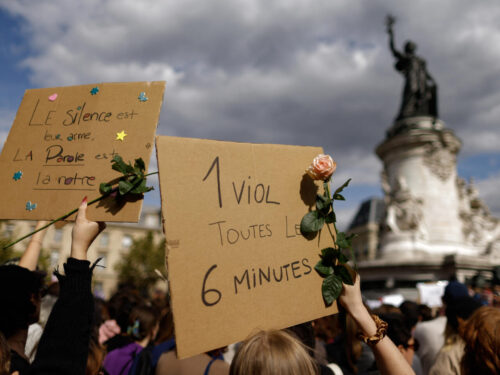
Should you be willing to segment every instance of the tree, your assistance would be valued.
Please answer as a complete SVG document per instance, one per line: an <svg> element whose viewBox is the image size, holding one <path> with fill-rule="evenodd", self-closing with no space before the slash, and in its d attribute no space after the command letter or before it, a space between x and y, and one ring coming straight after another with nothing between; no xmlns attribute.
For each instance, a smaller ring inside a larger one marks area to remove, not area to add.
<svg viewBox="0 0 500 375"><path fill-rule="evenodd" d="M0 220L0 265L1 265L11 260L18 258L22 255L22 252L16 250L12 247L5 249L3 248L12 241L12 236L5 228L7 224L7 220Z"/></svg>
<svg viewBox="0 0 500 375"><path fill-rule="evenodd" d="M130 248L129 252L116 267L118 274L119 283L125 283L134 285L142 294L147 294L154 285L160 278L155 270L163 270L165 266L165 238L159 243L155 244L153 237L153 233L150 231L143 237L134 240Z"/></svg>
<svg viewBox="0 0 500 375"><path fill-rule="evenodd" d="M20 252L15 250L11 247L6 249L2 248L11 242L11 238L9 237L5 237L2 235L0 235L0 265L1 265L10 260L14 258L18 258L23 254Z"/></svg>
<svg viewBox="0 0 500 375"><path fill-rule="evenodd" d="M18 250L14 249L14 246L4 249L4 245L5 246L9 244L13 241L12 235L7 234L5 230L3 230L5 225L6 225L6 221L2 220L0 222L0 266L10 261L14 263L12 264L17 264L22 255L23 255L23 251ZM50 282L52 271L53 271L50 267L50 257L42 247L38 261L37 269L46 273L46 283Z"/></svg>

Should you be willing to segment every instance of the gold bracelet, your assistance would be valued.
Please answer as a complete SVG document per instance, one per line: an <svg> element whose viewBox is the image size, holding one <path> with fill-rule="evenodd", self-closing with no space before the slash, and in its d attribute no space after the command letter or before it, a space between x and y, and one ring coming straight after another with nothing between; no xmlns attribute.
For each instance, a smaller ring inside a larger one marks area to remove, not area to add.
<svg viewBox="0 0 500 375"><path fill-rule="evenodd" d="M358 332L357 337L357 338L365 343L370 346L374 346L386 336L388 326L387 322L384 321L377 316L372 314L373 315L371 315L376 325L377 329L376 333L375 334L371 336L367 336L360 332Z"/></svg>

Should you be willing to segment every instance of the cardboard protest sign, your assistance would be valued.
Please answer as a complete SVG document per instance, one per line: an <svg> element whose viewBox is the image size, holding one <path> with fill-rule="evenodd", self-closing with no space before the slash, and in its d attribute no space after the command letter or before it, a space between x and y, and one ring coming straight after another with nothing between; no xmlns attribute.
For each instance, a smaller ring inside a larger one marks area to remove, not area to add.
<svg viewBox="0 0 500 375"><path fill-rule="evenodd" d="M121 175L112 169L111 159L118 154L127 162L133 162L137 158L142 158L147 166L151 154L163 96L165 82L133 82L129 83L111 83L27 90L21 103L0 157L0 173L2 184L0 199L0 219L24 219L33 220L57 218L79 205L85 195L89 201L100 196L99 185L103 182L109 182ZM109 197L89 207L88 216L91 220L99 220L123 222L138 221L143 199L118 205L113 198Z"/></svg>
<svg viewBox="0 0 500 375"><path fill-rule="evenodd" d="M422 283L422 282L416 284L419 295L419 302L433 308L442 306L442 298L444 294L445 289L448 283L447 281L439 281L435 282Z"/></svg>
<svg viewBox="0 0 500 375"><path fill-rule="evenodd" d="M331 245L331 237L324 232L309 240L301 235L299 225L303 215L315 205L316 191L323 188L304 173L316 155L322 152L322 148L237 143L159 136L156 141L165 234L167 239L167 264L175 327L177 353L180 359L242 340L257 329L283 328L337 312L336 305L326 308L321 293L322 278L314 270L321 249Z"/></svg>

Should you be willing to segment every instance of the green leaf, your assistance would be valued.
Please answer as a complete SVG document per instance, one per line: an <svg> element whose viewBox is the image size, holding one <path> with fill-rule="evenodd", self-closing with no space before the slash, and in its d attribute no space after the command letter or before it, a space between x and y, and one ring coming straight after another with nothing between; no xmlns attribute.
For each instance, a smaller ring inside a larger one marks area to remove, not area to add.
<svg viewBox="0 0 500 375"><path fill-rule="evenodd" d="M336 221L336 216L333 210L332 211L328 213L328 214L325 218L325 222L329 224L337 222Z"/></svg>
<svg viewBox="0 0 500 375"><path fill-rule="evenodd" d="M347 248L348 246L348 242L346 241L346 237L344 232L338 232L336 236L336 241L337 245L341 248Z"/></svg>
<svg viewBox="0 0 500 375"><path fill-rule="evenodd" d="M120 155L115 155L112 160L112 169L113 169L122 173L125 173L126 169L126 165Z"/></svg>
<svg viewBox="0 0 500 375"><path fill-rule="evenodd" d="M350 285L354 285L354 282L350 273L346 267L342 265L339 265L334 267L334 273L340 277L343 283Z"/></svg>
<svg viewBox="0 0 500 375"><path fill-rule="evenodd" d="M321 250L321 257L323 261L324 264L329 265L333 265L334 260L336 259L338 255L338 251L332 247L328 247Z"/></svg>
<svg viewBox="0 0 500 375"><path fill-rule="evenodd" d="M346 182L337 189L335 190L334 195L334 196L338 194L343 191L344 188L348 186L351 180L350 177Z"/></svg>
<svg viewBox="0 0 500 375"><path fill-rule="evenodd" d="M331 274L324 279L322 285L322 294L326 305L329 306L340 296L342 289L342 282L340 278L334 274Z"/></svg>
<svg viewBox="0 0 500 375"><path fill-rule="evenodd" d="M142 158L137 158L139 159L135 159L134 168L136 168L143 172L145 171L145 164Z"/></svg>
<svg viewBox="0 0 500 375"><path fill-rule="evenodd" d="M321 212L324 215L326 215L330 209L331 205L331 201L330 199L320 195L317 195L316 200L316 205L317 211Z"/></svg>
<svg viewBox="0 0 500 375"><path fill-rule="evenodd" d="M315 266L315 270L323 277L325 277L332 274L333 272L333 268L330 266L323 263L323 260L320 260Z"/></svg>
<svg viewBox="0 0 500 375"><path fill-rule="evenodd" d="M331 257L335 257L335 253L338 251L332 247L326 247L328 248L323 248L321 251L321 255L323 258L326 257L330 256Z"/></svg>
<svg viewBox="0 0 500 375"><path fill-rule="evenodd" d="M345 201L345 197L343 195L336 193L335 195L334 193L333 199L336 200L340 200Z"/></svg>
<svg viewBox="0 0 500 375"><path fill-rule="evenodd" d="M112 186L110 184L106 183L101 183L99 189L101 194L107 194L111 192L112 190Z"/></svg>
<svg viewBox="0 0 500 375"><path fill-rule="evenodd" d="M323 226L325 221L324 217L320 216L317 211L312 211L304 215L304 216L301 221L300 228L301 232L304 233L310 233L319 231Z"/></svg>
<svg viewBox="0 0 500 375"><path fill-rule="evenodd" d="M351 234L347 236L346 237L346 233L342 232L338 232L336 242L339 247L343 249L347 249L351 247L352 245L352 239L356 236L355 234Z"/></svg>
<svg viewBox="0 0 500 375"><path fill-rule="evenodd" d="M344 264L348 262L349 260L345 254L343 254L340 250L338 253L338 261L340 264Z"/></svg>
<svg viewBox="0 0 500 375"><path fill-rule="evenodd" d="M140 194L153 190L153 187L150 187L146 186L147 181L145 180L147 179L142 179L142 181L130 191L130 193L135 194Z"/></svg>
<svg viewBox="0 0 500 375"><path fill-rule="evenodd" d="M134 186L131 181L122 180L118 182L119 194L123 196L124 195L126 194L134 188Z"/></svg>
<svg viewBox="0 0 500 375"><path fill-rule="evenodd" d="M112 164L112 169L122 173L122 174L126 175L130 173L134 173L134 169L133 168L130 164L126 164L123 160L120 155L115 155L112 160L113 166Z"/></svg>
<svg viewBox="0 0 500 375"><path fill-rule="evenodd" d="M112 163L123 163L123 159L122 158L119 154L115 154L112 160Z"/></svg>

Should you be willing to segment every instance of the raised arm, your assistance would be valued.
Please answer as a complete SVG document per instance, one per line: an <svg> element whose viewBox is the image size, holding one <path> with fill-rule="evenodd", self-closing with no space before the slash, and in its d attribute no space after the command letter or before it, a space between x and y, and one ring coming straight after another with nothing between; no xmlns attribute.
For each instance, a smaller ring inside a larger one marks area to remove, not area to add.
<svg viewBox="0 0 500 375"><path fill-rule="evenodd" d="M343 284L343 290L339 300L342 305L355 321L361 331L365 336L370 337L377 333L377 326L374 320L362 302L360 287L360 278L357 274L354 286L347 285ZM377 343L371 346L376 359L377 365L379 370L382 375L415 375L413 370L401 353L389 337L386 336Z"/></svg>
<svg viewBox="0 0 500 375"><path fill-rule="evenodd" d="M72 232L71 257L80 260L87 260L87 253L88 249L94 240L98 235L106 226L104 222L94 222L87 220L86 216L87 202L87 198L85 197L79 208L74 226Z"/></svg>
<svg viewBox="0 0 500 375"><path fill-rule="evenodd" d="M32 271L36 270L42 246L42 243L46 233L46 228L36 233L32 236L26 249L21 257L19 262L19 266L26 268ZM47 224L49 222L43 221L38 221L35 229L39 229Z"/></svg>
<svg viewBox="0 0 500 375"><path fill-rule="evenodd" d="M395 23L395 19L392 15L388 15L386 19L387 32L389 35L389 46L391 51L396 58L400 58L403 56L401 52L397 51L394 45L393 24Z"/></svg>
<svg viewBox="0 0 500 375"><path fill-rule="evenodd" d="M86 217L87 202L85 198L79 208L75 224L72 233L71 255L64 266L65 276L55 272L60 282L60 296L53 308L40 342L35 360L30 371L30 375L85 375L92 318L94 307L91 285L93 268L87 260L87 251L92 242L105 227L104 223L90 222Z"/></svg>

